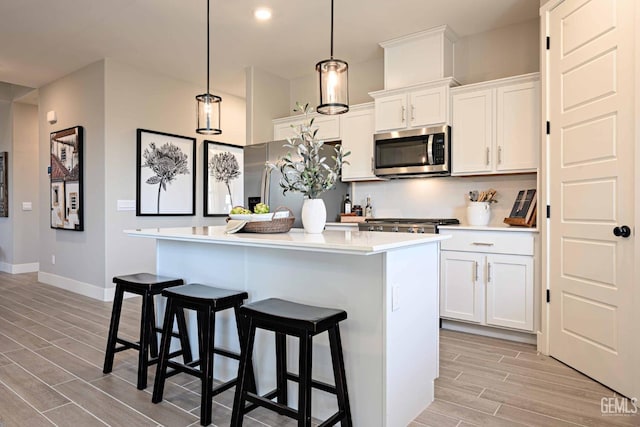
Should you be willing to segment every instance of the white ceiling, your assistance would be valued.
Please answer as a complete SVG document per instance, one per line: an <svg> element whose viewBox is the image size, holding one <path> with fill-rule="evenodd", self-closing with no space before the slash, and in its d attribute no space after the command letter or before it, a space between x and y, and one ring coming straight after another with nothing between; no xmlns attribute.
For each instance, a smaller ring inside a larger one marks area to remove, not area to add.
<svg viewBox="0 0 640 427"><path fill-rule="evenodd" d="M206 86L206 0L0 0L0 81L36 88L100 59L108 57L136 66L157 71L185 81ZM330 0L211 0L212 19L211 82L213 89L244 97L244 67L253 66L289 79L312 74L316 62L329 57ZM539 0L335 0L335 17L334 56L353 64L373 59L382 55L379 42L444 24L448 25L461 37L529 20L538 17ZM273 9L272 21L260 23L253 19L253 10L259 6L267 6Z"/></svg>

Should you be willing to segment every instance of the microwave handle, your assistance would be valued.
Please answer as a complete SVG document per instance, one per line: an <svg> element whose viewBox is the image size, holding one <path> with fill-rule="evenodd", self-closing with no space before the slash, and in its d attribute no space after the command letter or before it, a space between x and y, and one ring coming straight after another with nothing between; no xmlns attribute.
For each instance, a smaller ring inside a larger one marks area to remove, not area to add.
<svg viewBox="0 0 640 427"><path fill-rule="evenodd" d="M434 136L435 135L432 134L428 135L427 150L428 165L432 165L434 164L433 149L433 142Z"/></svg>

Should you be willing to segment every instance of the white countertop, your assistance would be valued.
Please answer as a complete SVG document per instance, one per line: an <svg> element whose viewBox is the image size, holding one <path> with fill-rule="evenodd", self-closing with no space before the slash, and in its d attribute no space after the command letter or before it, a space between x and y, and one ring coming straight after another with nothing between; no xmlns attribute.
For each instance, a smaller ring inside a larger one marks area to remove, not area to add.
<svg viewBox="0 0 640 427"><path fill-rule="evenodd" d="M160 239L243 246L266 247L324 252L345 253L360 255L369 255L399 248L438 242L452 237L445 234L386 233L362 231L325 231L320 234L307 234L301 229L293 228L287 233L268 234L248 233L224 234L225 226L205 226L199 227L164 228L125 230L129 236Z"/></svg>
<svg viewBox="0 0 640 427"><path fill-rule="evenodd" d="M459 225L446 225L438 226L438 230L463 230L486 231L495 231L518 232L526 232L537 233L539 230L536 228L524 227L510 226L506 224L498 225L476 226L461 224Z"/></svg>

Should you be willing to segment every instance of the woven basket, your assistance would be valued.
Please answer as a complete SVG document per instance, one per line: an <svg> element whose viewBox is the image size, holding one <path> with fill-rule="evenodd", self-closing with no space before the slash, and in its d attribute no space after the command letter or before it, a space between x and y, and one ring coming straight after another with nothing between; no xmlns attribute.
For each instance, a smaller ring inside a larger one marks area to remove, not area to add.
<svg viewBox="0 0 640 427"><path fill-rule="evenodd" d="M274 212L274 217L276 212L283 211L289 211L289 216L285 218L276 218L269 221L259 221L247 222L241 231L242 232L257 233L286 233L291 229L295 221L295 218L292 211L288 208L284 207L278 207Z"/></svg>

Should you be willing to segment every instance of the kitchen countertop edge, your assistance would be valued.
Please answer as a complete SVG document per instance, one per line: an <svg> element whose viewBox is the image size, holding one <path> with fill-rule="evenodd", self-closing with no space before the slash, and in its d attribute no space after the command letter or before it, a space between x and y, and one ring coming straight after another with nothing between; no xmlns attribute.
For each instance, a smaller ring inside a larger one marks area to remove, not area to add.
<svg viewBox="0 0 640 427"><path fill-rule="evenodd" d="M446 225L438 226L438 230L462 230L485 231L490 231L523 232L538 233L540 229L536 228L522 227L517 227L506 225L498 225L476 226L462 224L458 225Z"/></svg>

